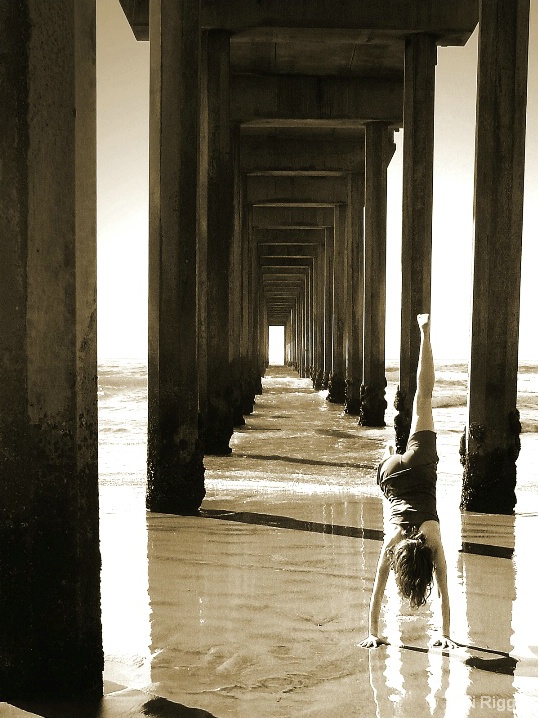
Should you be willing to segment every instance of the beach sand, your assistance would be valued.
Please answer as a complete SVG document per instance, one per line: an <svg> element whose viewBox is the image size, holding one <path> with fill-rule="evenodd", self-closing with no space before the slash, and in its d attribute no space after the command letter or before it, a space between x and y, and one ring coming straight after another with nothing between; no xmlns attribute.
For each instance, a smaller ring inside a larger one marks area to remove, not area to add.
<svg viewBox="0 0 538 718"><path fill-rule="evenodd" d="M461 478L458 449L465 414L460 402L444 401L441 376L434 414L438 433L439 473L439 512L448 565L453 638L463 645L449 654L428 648L440 620L436 601L416 612L403 605L390 578L380 628L391 644L369 651L356 645L367 633L368 605L385 521L374 469L392 429L366 429L311 389L311 383L283 369L270 368L253 414L232 439L233 453L230 457L206 457L206 497L199 518L145 513L143 484L101 485L102 591L106 694L101 706L0 705L0 716L10 718L39 714L48 718L114 718L121 716L248 718L439 716L514 716L530 718L538 714L538 623L535 616L535 539L538 527L538 483L535 466L538 455L538 433L525 431L518 466L518 503L515 516L461 514L458 507Z"/></svg>

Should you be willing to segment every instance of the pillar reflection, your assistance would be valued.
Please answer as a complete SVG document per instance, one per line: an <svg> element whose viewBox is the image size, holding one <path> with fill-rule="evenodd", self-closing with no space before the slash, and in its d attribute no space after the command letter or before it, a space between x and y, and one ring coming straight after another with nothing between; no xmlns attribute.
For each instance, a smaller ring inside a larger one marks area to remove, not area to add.
<svg viewBox="0 0 538 718"><path fill-rule="evenodd" d="M101 486L100 493L101 514L100 523L100 535L102 551L101 585L103 638L105 657L105 679L111 682L136 688L143 688L150 683L150 611L148 591L147 535L146 514L142 488Z"/></svg>
<svg viewBox="0 0 538 718"><path fill-rule="evenodd" d="M461 551L459 563L466 598L468 635L468 646L493 649L500 652L510 653L512 649L512 627L513 605L516 596L515 585L515 569L512 559L480 555ZM515 715L514 661L509 657L471 649L465 662L468 671L466 689L469 700L467 714L468 718L501 713L504 718ZM480 542L509 547L514 547L514 516L498 516L462 513L462 537L467 539L475 534Z"/></svg>

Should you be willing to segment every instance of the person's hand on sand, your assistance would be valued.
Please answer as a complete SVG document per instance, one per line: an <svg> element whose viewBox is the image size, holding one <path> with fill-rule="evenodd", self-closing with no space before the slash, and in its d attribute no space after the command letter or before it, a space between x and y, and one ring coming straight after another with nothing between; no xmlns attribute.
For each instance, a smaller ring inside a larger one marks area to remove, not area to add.
<svg viewBox="0 0 538 718"><path fill-rule="evenodd" d="M431 645L434 647L439 647L442 649L456 649L456 643L448 636L443 635L436 639Z"/></svg>
<svg viewBox="0 0 538 718"><path fill-rule="evenodd" d="M365 639L360 641L359 645L364 648L377 648L378 646L386 643L387 642L375 635L371 634Z"/></svg>

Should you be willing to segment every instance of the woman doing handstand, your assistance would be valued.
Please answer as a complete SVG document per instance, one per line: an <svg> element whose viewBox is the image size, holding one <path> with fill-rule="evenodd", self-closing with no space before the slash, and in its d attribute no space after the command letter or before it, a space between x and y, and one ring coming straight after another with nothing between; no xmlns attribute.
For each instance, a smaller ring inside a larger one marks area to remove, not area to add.
<svg viewBox="0 0 538 718"><path fill-rule="evenodd" d="M390 568L394 570L397 586L402 596L408 599L412 608L426 604L435 577L442 608L442 636L433 644L442 648L454 648L455 644L450 638L450 612L446 572L446 564L436 507L437 454L431 401L435 378L428 314L419 314L417 319L421 334L421 340L417 376L417 389L414 399L410 435L404 455L394 454L394 446L388 446L377 472L377 481L390 507L390 528L385 537L378 563L369 610L369 636L359 643L364 648L374 648L385 641L380 639L378 627L381 604Z"/></svg>

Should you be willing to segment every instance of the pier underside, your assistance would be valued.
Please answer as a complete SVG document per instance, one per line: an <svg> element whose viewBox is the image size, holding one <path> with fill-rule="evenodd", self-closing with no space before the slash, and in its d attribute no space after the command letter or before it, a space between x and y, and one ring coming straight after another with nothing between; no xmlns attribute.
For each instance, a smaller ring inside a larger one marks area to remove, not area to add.
<svg viewBox="0 0 538 718"><path fill-rule="evenodd" d="M517 388L528 53L529 0L311 0L120 0L136 40L149 43L148 420L145 482L116 503L115 489L103 489L99 506L97 383L96 0L0 2L0 158L0 544L0 608L0 700L53 701L42 716L71 717L73 708L55 705L56 699L94 701L84 715L107 716L123 702L150 716L178 715L193 700L214 715L287 715L283 706L297 697L294 714L320 715L343 685L357 698L348 712L361 715L363 701L393 701L378 682L386 649L369 656L355 649L381 530L380 500L364 489L376 463L380 440L390 434L401 452L408 438L419 346L416 315L431 310L435 78L438 46L462 47L479 24L473 238L474 272L467 411L461 420L457 445L448 443L460 503L448 523L462 526L461 546L474 546L475 530L501 545L503 556L452 547L453 579L467 596L470 627L481 615L466 561L477 562L488 586L493 574L507 586L504 592L491 580L503 667L511 663L509 617L514 590L513 539L518 493L516 466L522 444ZM389 408L385 351L387 170L395 153L395 132L403 134L400 357L394 394L397 412ZM124 575L140 581L133 595L154 613L151 624L143 617L147 653L135 649L137 672L120 658L116 673L113 628L131 599L124 595L121 611L109 593L113 565L121 572L126 561L111 554L122 520L132 521L139 564ZM322 499L316 485L296 496L304 468L335 467L359 477L356 496ZM414 657L436 662L441 693L459 671L458 685L477 686L474 655L449 664L419 648ZM288 408L268 416L274 392L296 396L320 416L301 433L287 427ZM282 382L267 374L269 327L283 328L286 368L298 376ZM260 478L253 496L241 483L222 483L219 471L245 458L247 483ZM272 491L272 472L284 468L291 496ZM249 435L264 431L264 420L271 430L248 464ZM511 672L501 695L528 700ZM494 618L463 641L487 643ZM401 668L413 696L418 673ZM103 704L103 628L105 637L107 696ZM262 699L253 713L247 707L252 689ZM521 576L533 564L521 553ZM392 646L402 667L408 654ZM320 534L317 524L342 527Z"/></svg>

